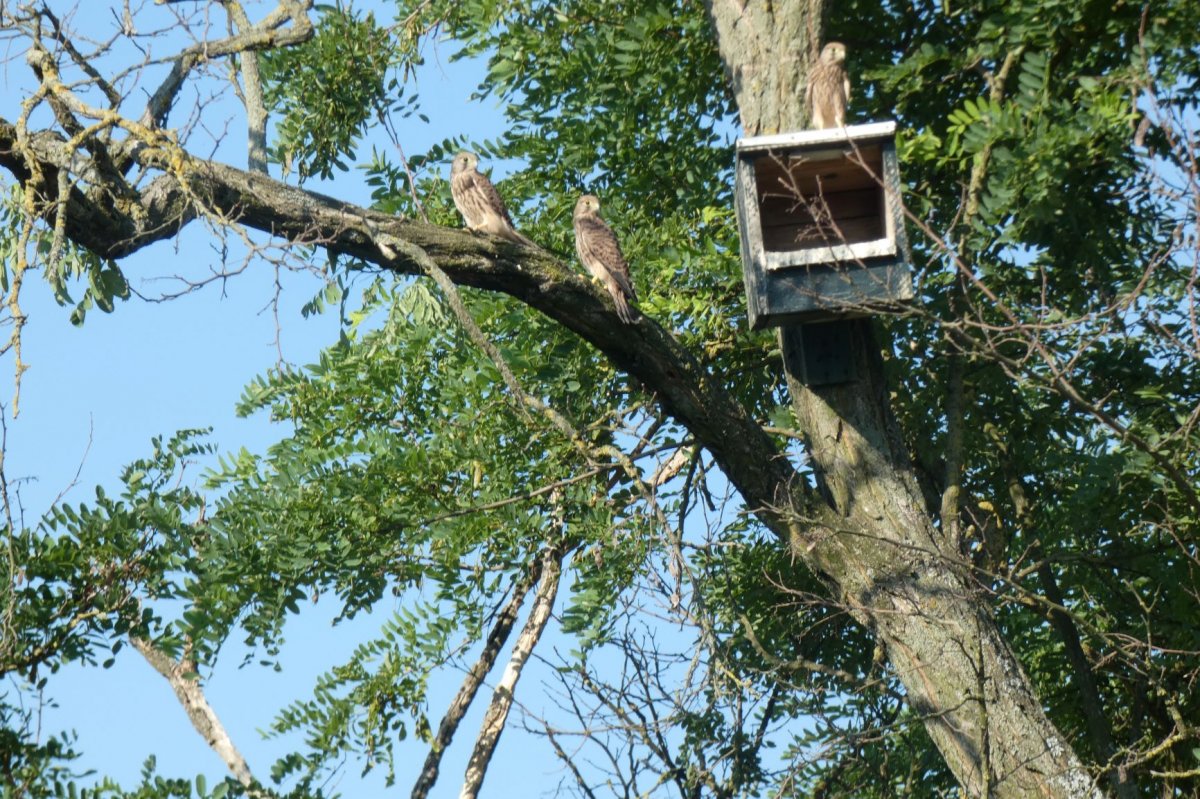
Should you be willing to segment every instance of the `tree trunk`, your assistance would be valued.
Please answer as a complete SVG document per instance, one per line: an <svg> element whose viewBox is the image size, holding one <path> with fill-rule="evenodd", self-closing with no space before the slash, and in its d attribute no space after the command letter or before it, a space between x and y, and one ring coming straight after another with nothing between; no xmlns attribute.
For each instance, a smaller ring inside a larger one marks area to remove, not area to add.
<svg viewBox="0 0 1200 799"><path fill-rule="evenodd" d="M851 324L857 382L811 388L788 376L793 406L813 462L826 485L826 529L818 537L804 536L805 552L796 553L836 582L843 602L884 641L891 662L914 708L968 797L1096 797L1102 795L1070 747L1045 716L1029 680L993 620L989 605L973 586L954 541L933 526L888 400L879 348L867 320ZM710 11L747 135L800 130L808 123L802 72L819 46L823 0L709 0ZM781 331L782 351L793 351L795 331ZM778 77L792 81L790 86L767 77L778 64Z"/></svg>
<svg viewBox="0 0 1200 799"><path fill-rule="evenodd" d="M791 385L796 414L826 484L828 504L815 503L792 464L713 373L649 316L632 325L619 325L604 294L547 253L361 209L278 181L189 155L170 136L126 120L126 144L96 137L89 144L112 151L86 162L88 180L58 179L84 150L54 129L33 131L0 119L0 166L16 177L29 196L29 207L72 241L106 258L121 258L168 237L203 215L223 226L236 224L379 264L398 273L425 274L424 259L433 260L454 282L507 293L574 331L635 379L711 454L752 511L814 570L830 576L858 618L878 632L915 708L970 797L1089 797L1100 795L1074 754L1045 718L1027 678L1000 635L984 599L976 594L953 543L932 526L887 401L878 352L866 323L856 325L859 384L814 389ZM819 37L822 0L708 0L747 133L767 133L803 127L803 78ZM150 119L167 107L196 56L182 58L151 106ZM82 107L43 58L44 90L69 108ZM146 184L131 185L114 163L149 168L156 176ZM380 246L383 233L414 246L389 252ZM300 13L292 40L308 34ZM107 118L100 111L87 111L88 118Z"/></svg>

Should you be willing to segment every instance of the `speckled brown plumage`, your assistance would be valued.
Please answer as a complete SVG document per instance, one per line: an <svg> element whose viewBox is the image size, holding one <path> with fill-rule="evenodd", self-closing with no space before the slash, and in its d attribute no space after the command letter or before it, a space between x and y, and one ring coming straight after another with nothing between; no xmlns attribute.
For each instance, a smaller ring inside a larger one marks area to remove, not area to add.
<svg viewBox="0 0 1200 799"><path fill-rule="evenodd" d="M487 176L478 171L478 157L473 153L464 151L457 154L452 163L450 184L452 197L469 230L479 233L486 233L529 246L534 246L531 241L516 231L503 200Z"/></svg>
<svg viewBox="0 0 1200 799"><path fill-rule="evenodd" d="M806 93L806 99L810 115L811 127L816 128L841 127L845 125L846 111L850 96L850 82L844 67L846 47L841 42L829 42L824 46L818 59L810 71Z"/></svg>
<svg viewBox="0 0 1200 799"><path fill-rule="evenodd" d="M632 324L636 318L629 306L629 300L638 300L630 277L629 268L615 235L599 215L599 199L593 195L582 195L578 201L574 213L574 222L576 249L580 260L591 275L603 285L613 299L619 317L625 324Z"/></svg>

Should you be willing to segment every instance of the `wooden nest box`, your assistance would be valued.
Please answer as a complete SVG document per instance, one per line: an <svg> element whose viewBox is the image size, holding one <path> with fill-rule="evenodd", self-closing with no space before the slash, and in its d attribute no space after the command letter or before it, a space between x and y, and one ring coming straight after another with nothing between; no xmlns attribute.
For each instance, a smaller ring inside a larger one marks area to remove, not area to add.
<svg viewBox="0 0 1200 799"><path fill-rule="evenodd" d="M911 272L908 264L895 141L895 121L740 139L737 143L736 202L751 329L867 315L912 298Z"/></svg>

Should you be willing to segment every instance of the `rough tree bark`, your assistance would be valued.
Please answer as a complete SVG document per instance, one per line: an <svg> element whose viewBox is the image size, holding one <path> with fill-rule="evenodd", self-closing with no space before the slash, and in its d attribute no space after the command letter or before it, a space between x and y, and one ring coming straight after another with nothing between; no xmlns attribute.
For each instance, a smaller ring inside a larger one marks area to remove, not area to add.
<svg viewBox="0 0 1200 799"><path fill-rule="evenodd" d="M888 397L879 346L867 321L853 325L858 382L810 388L789 377L788 383L798 424L826 488L827 509L832 515L827 534L809 542L808 562L835 580L841 600L885 643L890 661L904 685L911 706L924 717L926 728L969 797L1077 797L1101 795L1078 758L1045 716L1026 674L994 623L989 605L972 585L953 535L935 527L924 501ZM709 0L709 8L747 136L803 129L808 121L802 80L793 67L818 51L824 0ZM776 59L795 81L789 90L762 77ZM790 333L783 332L781 350L790 352Z"/></svg>
<svg viewBox="0 0 1200 799"><path fill-rule="evenodd" d="M278 240L318 245L406 274L425 274L422 259L429 258L457 283L508 293L580 335L643 385L712 455L753 512L814 570L828 576L862 622L874 628L934 740L969 797L1092 797L1100 795L1071 749L1044 716L1027 677L1000 635L985 601L975 593L954 546L935 528L925 506L887 400L879 353L866 325L858 327L859 384L819 389L792 386L797 418L827 485L830 502L819 502L774 442L723 387L722 375L706 367L649 317L629 327L618 323L604 293L544 252L368 211L255 174L190 156L171 138L140 123L87 109L54 76L47 61L43 91L68 113L103 121L96 133L118 127L128 137L124 142L99 136L72 142L54 130L30 131L0 119L0 164L22 184L38 214L76 243L105 257L121 258L171 236L200 216L222 225L262 230ZM820 30L821 0L708 0L747 132L762 133L803 127L803 76ZM158 174L149 184L133 186L125 178L131 163ZM380 234L412 244L410 251L380 247ZM87 181L59 180L62 171L89 172Z"/></svg>

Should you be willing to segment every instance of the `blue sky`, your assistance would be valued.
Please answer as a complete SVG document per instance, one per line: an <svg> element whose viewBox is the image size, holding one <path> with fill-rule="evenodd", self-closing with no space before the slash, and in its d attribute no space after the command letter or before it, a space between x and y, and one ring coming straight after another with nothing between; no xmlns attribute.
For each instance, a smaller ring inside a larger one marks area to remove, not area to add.
<svg viewBox="0 0 1200 799"><path fill-rule="evenodd" d="M29 321L23 332L24 359L30 366L22 381L19 419L11 418L12 356L0 361L1 394L8 418L6 475L17 480L26 523L33 523L58 497L73 504L91 500L96 485L115 487L121 466L150 452L150 438L184 428L212 426L218 450L263 449L286 432L260 416L239 420L232 410L245 384L283 358L293 363L306 364L338 337L336 312L302 319L299 309L322 287L314 276L281 272L278 342L275 315L268 305L275 291L276 271L260 260L236 278L165 303L130 299L108 315L92 309L82 329L68 323L70 309L56 306L48 286L36 277L27 281L21 299ZM223 764L195 733L167 683L128 647L110 670L70 666L50 680L42 730L76 729L81 766L133 786L146 756L155 754L160 773L174 778L206 773L210 783L226 775ZM345 659L356 644L375 633L393 609L385 601L375 615L332 627L336 604L328 599L287 627L282 674L253 665L237 669L244 651L231 644L207 687L208 697L257 775L265 780L274 757L293 748L260 738L279 707L310 692L316 675ZM504 129L503 114L494 97L479 103L467 99L485 73L481 61L450 62L451 45L429 46L417 83L429 124L414 116L394 121L407 154L422 152L435 142L467 131L478 139L494 137ZM195 223L176 241L161 243L121 263L134 289L148 295L172 290L172 283L148 279L217 268L221 257L210 231ZM481 711L477 709L461 728L459 744L448 754L436 796L456 796ZM489 783L541 772L541 766L511 755L523 749L510 730L489 776ZM326 184L309 183L309 187L356 203L369 204L369 190L360 171L353 170ZM110 3L89 2L81 2L75 25L97 38L116 24ZM384 796L381 773L360 784L358 763L346 768L340 790L351 796ZM224 107L235 122L217 158L244 165L244 134L235 107ZM462 676L451 671L435 679L432 712L435 722ZM10 99L28 82L19 53L0 78ZM403 749L413 775L425 755L425 746L412 743ZM401 770L391 794L411 786L412 777ZM14 102L5 101L1 114L12 120L17 113ZM377 147L393 156L390 143L378 136ZM64 14L75 2L51 3ZM380 18L388 18L387 4L380 4ZM546 761L545 768L557 773L558 764Z"/></svg>
<svg viewBox="0 0 1200 799"><path fill-rule="evenodd" d="M323 286L316 275L275 270L269 262L256 260L240 275L168 302L154 303L133 298L108 315L92 309L82 329L69 324L70 309L56 306L45 282L28 279L22 299L29 321L24 333L24 360L31 365L21 385L21 418L8 421L7 477L28 477L19 487L27 523L33 523L57 497L74 504L90 501L97 484L115 490L120 467L149 453L151 437L209 425L218 451L262 450L288 432L261 415L239 420L232 410L245 385L283 358L292 364L308 364L339 336L336 312L304 318L299 311ZM79 765L132 787L148 755L156 756L159 774L170 777L206 776L209 786L227 774L223 763L196 734L167 683L127 646L109 670L71 666L51 678L42 728L46 734L70 728L78 732ZM375 636L401 600L384 600L371 615L333 626L339 607L331 595L293 618L285 631L281 674L256 664L239 667L247 651L234 640L226 644L215 672L206 679L206 695L257 777L266 780L275 758L302 747L298 740L264 740L260 733L289 702L310 696L316 677L346 660L358 643ZM430 44L415 82L428 123L415 115L393 121L406 154L416 154L447 138L469 133L476 140L496 138L506 127L497 99L469 100L486 72L481 60L451 62L452 44ZM180 284L162 278L180 274L203 276L227 262L241 264L236 247L227 254L207 226L194 222L177 240L161 243L121 263L135 291L148 295L176 291ZM553 795L567 776L545 742L521 731L520 710L514 709L484 785L484 796L509 796L517 784L523 796ZM382 768L360 779L361 762L348 762L330 791L367 798L409 791L428 748L412 739L397 747L397 786L385 788ZM481 692L444 759L435 797L458 796L465 766L500 663ZM205 125L224 134L216 158L238 166L246 163L241 109L228 97L205 108ZM535 715L554 714L551 671L535 659L524 673L516 701ZM99 38L117 23L110 8L121 4L62 0L53 4L63 13L79 4L75 25ZM358 204L368 205L370 193L362 171L352 170L327 183L310 182L307 187ZM464 675L450 668L432 676L428 712L435 726ZM670 618L653 630L660 644L689 646L691 638ZM0 80L7 80L5 96L16 97L28 80L18 53ZM552 626L539 649L548 657L574 646ZM378 132L359 151L365 161L373 146L395 158L391 143ZM391 18L388 2L357 2L359 8L376 7L381 21ZM737 512L736 500L713 515L726 520ZM11 361L0 360L0 382L11 375ZM270 305L279 279L282 289L277 313ZM15 117L12 104L0 101L0 116ZM515 164L490 164L501 177ZM702 505L693 520L704 528L706 512ZM147 14L165 14L163 7L145 4ZM148 17L137 18L144 29L154 28ZM259 14L271 4L250 5ZM559 609L569 587L559 591Z"/></svg>

